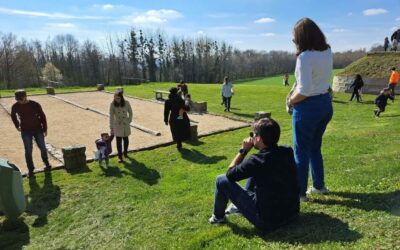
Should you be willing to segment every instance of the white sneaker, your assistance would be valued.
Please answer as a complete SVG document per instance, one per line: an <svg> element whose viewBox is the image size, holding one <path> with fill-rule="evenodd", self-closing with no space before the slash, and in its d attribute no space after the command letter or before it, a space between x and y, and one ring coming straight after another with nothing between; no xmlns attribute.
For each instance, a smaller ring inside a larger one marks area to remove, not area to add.
<svg viewBox="0 0 400 250"><path fill-rule="evenodd" d="M232 215L236 214L240 215L241 213L239 209L232 203L231 203L229 207L225 210L225 214L228 215Z"/></svg>
<svg viewBox="0 0 400 250"><path fill-rule="evenodd" d="M329 194L329 191L325 186L320 189L316 189L316 188L312 186L307 190L307 194L325 194L323 195Z"/></svg>
<svg viewBox="0 0 400 250"><path fill-rule="evenodd" d="M210 224L224 224L228 221L227 220L225 215L224 217L220 219L216 218L214 214L208 219L210 220L208 220Z"/></svg>

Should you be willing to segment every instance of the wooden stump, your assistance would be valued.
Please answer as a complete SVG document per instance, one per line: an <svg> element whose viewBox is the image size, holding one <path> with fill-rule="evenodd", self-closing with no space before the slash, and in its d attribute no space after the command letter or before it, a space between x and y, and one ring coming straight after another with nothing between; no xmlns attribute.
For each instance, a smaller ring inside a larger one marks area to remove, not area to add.
<svg viewBox="0 0 400 250"><path fill-rule="evenodd" d="M191 137L191 141L198 141L198 133L197 128L198 130L198 125L194 123L190 123L190 129Z"/></svg>
<svg viewBox="0 0 400 250"><path fill-rule="evenodd" d="M47 94L50 95L55 95L55 92L54 87L46 87Z"/></svg>
<svg viewBox="0 0 400 250"><path fill-rule="evenodd" d="M200 113L207 112L207 102L192 102L191 109L191 111Z"/></svg>
<svg viewBox="0 0 400 250"><path fill-rule="evenodd" d="M255 119L255 121L257 121L263 118L271 118L271 112L270 112L258 111L260 112L256 112L254 117Z"/></svg>
<svg viewBox="0 0 400 250"><path fill-rule="evenodd" d="M62 150L65 168L67 169L84 168L86 167L86 154L85 156L86 147L83 145L71 145L73 146L63 147Z"/></svg>
<svg viewBox="0 0 400 250"><path fill-rule="evenodd" d="M123 87L117 87L116 90L116 92L122 92L123 94L124 90L123 92Z"/></svg>
<svg viewBox="0 0 400 250"><path fill-rule="evenodd" d="M97 90L100 91L104 90L104 84L97 84Z"/></svg>

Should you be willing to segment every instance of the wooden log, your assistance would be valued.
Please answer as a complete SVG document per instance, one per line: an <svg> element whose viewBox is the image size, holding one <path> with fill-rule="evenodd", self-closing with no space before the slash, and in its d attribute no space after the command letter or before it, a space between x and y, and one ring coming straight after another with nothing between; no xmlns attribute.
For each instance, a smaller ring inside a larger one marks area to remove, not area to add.
<svg viewBox="0 0 400 250"><path fill-rule="evenodd" d="M254 117L255 119L255 121L257 121L263 118L271 118L271 112L270 112L258 111L260 112L256 112Z"/></svg>
<svg viewBox="0 0 400 250"><path fill-rule="evenodd" d="M55 92L54 87L46 87L47 94L50 95L55 95Z"/></svg>
<svg viewBox="0 0 400 250"><path fill-rule="evenodd" d="M189 140L194 141L198 141L198 125L194 123L190 123L190 129L191 139Z"/></svg>
<svg viewBox="0 0 400 250"><path fill-rule="evenodd" d="M67 170L69 169L84 168L86 167L86 153L85 155L86 147L83 145L70 145L72 146L63 147L62 150L64 162L64 165Z"/></svg>
<svg viewBox="0 0 400 250"><path fill-rule="evenodd" d="M104 90L104 84L97 84L97 90L100 91Z"/></svg>

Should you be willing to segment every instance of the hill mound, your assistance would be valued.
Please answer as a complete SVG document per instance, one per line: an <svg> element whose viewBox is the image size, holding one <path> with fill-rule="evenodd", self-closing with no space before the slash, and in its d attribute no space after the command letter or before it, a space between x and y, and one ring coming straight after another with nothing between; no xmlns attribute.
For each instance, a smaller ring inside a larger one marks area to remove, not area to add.
<svg viewBox="0 0 400 250"><path fill-rule="evenodd" d="M369 53L364 57L354 62L348 66L337 75L340 76L353 76L360 73L363 77L366 76L372 78L385 78L383 79L389 78L391 73L390 69L393 67L400 69L400 53L396 52L376 52L372 53Z"/></svg>

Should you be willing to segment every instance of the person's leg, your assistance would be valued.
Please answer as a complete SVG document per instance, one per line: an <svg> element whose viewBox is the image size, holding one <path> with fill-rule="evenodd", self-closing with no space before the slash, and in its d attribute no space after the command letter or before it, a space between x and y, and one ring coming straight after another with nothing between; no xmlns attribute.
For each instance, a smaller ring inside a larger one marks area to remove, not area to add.
<svg viewBox="0 0 400 250"><path fill-rule="evenodd" d="M253 177L249 177L251 178L248 178L246 183L245 190L253 192L255 192L255 179Z"/></svg>
<svg viewBox="0 0 400 250"><path fill-rule="evenodd" d="M105 155L104 159L105 159L106 166L108 169L109 165L109 156L107 155Z"/></svg>
<svg viewBox="0 0 400 250"><path fill-rule="evenodd" d="M356 91L356 96L357 102L360 102L360 97L359 90Z"/></svg>
<svg viewBox="0 0 400 250"><path fill-rule="evenodd" d="M231 97L228 97L230 98L226 98L228 99L227 102L227 107L228 111L230 111L231 103Z"/></svg>
<svg viewBox="0 0 400 250"><path fill-rule="evenodd" d="M116 137L117 150L119 159L122 159L122 137Z"/></svg>
<svg viewBox="0 0 400 250"><path fill-rule="evenodd" d="M51 167L49 163L47 151L44 137L43 133L39 132L38 133L34 133L33 135L35 139L36 143L39 148L41 152L41 156L42 160L46 167L46 168L50 168Z"/></svg>
<svg viewBox="0 0 400 250"><path fill-rule="evenodd" d="M227 98L223 96L223 101L225 109L226 112L227 110Z"/></svg>
<svg viewBox="0 0 400 250"><path fill-rule="evenodd" d="M129 137L123 137L124 149L124 153L123 153L125 157L127 157L129 144Z"/></svg>
<svg viewBox="0 0 400 250"><path fill-rule="evenodd" d="M28 170L33 173L34 169L34 166L32 158L32 134L28 132L21 132L21 136L23 141L25 152L25 158Z"/></svg>
<svg viewBox="0 0 400 250"><path fill-rule="evenodd" d="M351 96L350 101L352 101L355 95L355 90L353 90L353 92Z"/></svg>
<svg viewBox="0 0 400 250"><path fill-rule="evenodd" d="M232 182L227 179L226 175L221 175L217 177L216 184L215 199L214 204L214 208L213 212L216 218L224 218L225 212L226 207L229 200L240 210L244 217L250 221L254 225L259 228L264 228L265 226L263 222L259 216L257 211L255 195L253 192L249 192L245 190L241 187L236 182Z"/></svg>

